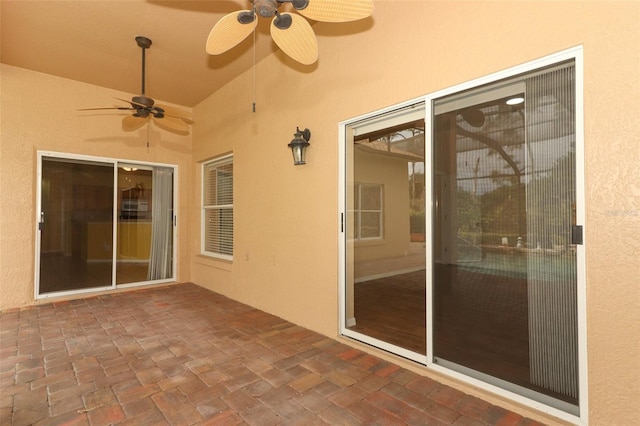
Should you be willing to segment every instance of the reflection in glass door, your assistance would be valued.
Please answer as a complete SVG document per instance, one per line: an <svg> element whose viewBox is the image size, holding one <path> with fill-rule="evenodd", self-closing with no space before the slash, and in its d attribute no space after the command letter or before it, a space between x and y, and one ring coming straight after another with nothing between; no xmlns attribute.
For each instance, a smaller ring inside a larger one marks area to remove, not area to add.
<svg viewBox="0 0 640 426"><path fill-rule="evenodd" d="M41 208L38 226L40 237L39 294L107 287L112 286L113 200L114 185L113 176L113 168L112 164L76 160L72 161L51 157L43 157L41 164Z"/></svg>
<svg viewBox="0 0 640 426"><path fill-rule="evenodd" d="M576 246L576 233L575 110L574 68L571 62L551 69L479 89L438 99L434 103L432 192L434 209L432 274L433 296L433 354L436 363L570 412L578 414L578 348Z"/></svg>
<svg viewBox="0 0 640 426"><path fill-rule="evenodd" d="M133 165L118 165L118 225L116 273L116 283L120 284L145 281L148 273L150 251L151 247L151 196L153 192L152 181L152 171L150 167L144 167Z"/></svg>
<svg viewBox="0 0 640 426"><path fill-rule="evenodd" d="M117 284L123 284L171 278L173 269L173 169L169 168L146 166L132 164L126 165L120 164L118 168L118 213L116 278Z"/></svg>
<svg viewBox="0 0 640 426"><path fill-rule="evenodd" d="M371 339L410 353L426 355L425 218L424 165L424 106L420 104L396 110L372 118L347 125L346 152L346 194L345 242L346 252L345 277L345 331L364 340Z"/></svg>

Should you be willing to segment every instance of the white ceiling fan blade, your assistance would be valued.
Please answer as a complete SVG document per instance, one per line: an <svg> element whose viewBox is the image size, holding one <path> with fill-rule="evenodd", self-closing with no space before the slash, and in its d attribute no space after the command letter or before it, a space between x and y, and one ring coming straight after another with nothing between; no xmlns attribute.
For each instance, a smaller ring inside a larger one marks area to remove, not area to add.
<svg viewBox="0 0 640 426"><path fill-rule="evenodd" d="M282 14L281 16L290 16L292 20L290 27L285 29L281 29L276 26L276 17L271 23L271 35L274 41L283 52L295 60L303 64L308 65L312 64L318 60L318 49L316 36L310 24L302 17L296 14Z"/></svg>
<svg viewBox="0 0 640 426"><path fill-rule="evenodd" d="M146 124L148 120L146 117L139 117L132 115L128 115L123 118L122 123L122 130L127 132L136 130Z"/></svg>
<svg viewBox="0 0 640 426"><path fill-rule="evenodd" d="M191 113L182 109L171 106L166 105L162 105L156 104L156 106L164 111L164 115L170 117L177 118L188 124L193 124L193 118Z"/></svg>
<svg viewBox="0 0 640 426"><path fill-rule="evenodd" d="M252 13L254 12L246 10L231 13L225 16L218 21L212 29L208 37L206 44L206 52L211 55L216 55L221 54L234 47L246 38L255 28L257 24L257 17L254 16L253 22L245 24L238 21L238 15L243 14Z"/></svg>
<svg viewBox="0 0 640 426"><path fill-rule="evenodd" d="M161 118L157 118L153 117L153 121L159 127L165 130L173 132L178 134L185 135L189 134L189 126L185 122L178 118L167 116Z"/></svg>
<svg viewBox="0 0 640 426"><path fill-rule="evenodd" d="M308 5L303 9L297 10L300 14L312 20L324 22L347 22L362 19L371 16L373 12L373 0L308 0Z"/></svg>

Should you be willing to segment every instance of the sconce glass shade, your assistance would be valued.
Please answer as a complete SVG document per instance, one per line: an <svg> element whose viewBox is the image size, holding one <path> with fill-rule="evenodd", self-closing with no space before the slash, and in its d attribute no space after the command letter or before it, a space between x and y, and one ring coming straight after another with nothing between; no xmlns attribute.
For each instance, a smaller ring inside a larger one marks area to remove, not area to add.
<svg viewBox="0 0 640 426"><path fill-rule="evenodd" d="M301 165L306 164L306 153L307 147L311 144L309 143L310 135L310 131L307 129L301 131L298 127L293 139L287 146L291 148L293 156L294 165Z"/></svg>

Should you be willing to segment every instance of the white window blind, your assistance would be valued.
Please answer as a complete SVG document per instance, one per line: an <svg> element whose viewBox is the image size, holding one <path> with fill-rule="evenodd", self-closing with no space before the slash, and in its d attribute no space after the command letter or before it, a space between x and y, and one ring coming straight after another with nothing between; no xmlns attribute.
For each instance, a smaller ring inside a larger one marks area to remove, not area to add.
<svg viewBox="0 0 640 426"><path fill-rule="evenodd" d="M202 253L227 259L232 259L233 252L233 157L227 157L203 164L203 200Z"/></svg>

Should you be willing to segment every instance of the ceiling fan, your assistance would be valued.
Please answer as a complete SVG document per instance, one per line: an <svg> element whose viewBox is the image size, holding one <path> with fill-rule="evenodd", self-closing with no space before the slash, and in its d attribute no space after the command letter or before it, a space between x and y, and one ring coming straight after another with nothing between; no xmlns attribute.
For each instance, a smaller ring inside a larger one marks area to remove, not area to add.
<svg viewBox="0 0 640 426"><path fill-rule="evenodd" d="M324 22L347 22L362 19L371 15L373 11L373 0L250 0L253 4L252 10L242 10L226 15L218 21L209 34L206 44L206 51L211 55L217 55L225 52L237 45L253 32L257 25L257 16L268 18L274 17L271 23L270 32L273 40L284 53L302 64L309 65L317 61L318 55L318 49L316 37L311 26L302 16L312 20ZM279 13L278 8L284 3L290 3L300 15L293 13Z"/></svg>
<svg viewBox="0 0 640 426"><path fill-rule="evenodd" d="M133 131L141 127L152 119L159 127L172 132L184 135L189 134L189 124L193 124L191 114L186 111L170 106L155 104L154 100L145 95L145 50L151 46L152 42L149 38L142 36L136 36L135 41L142 50L142 87L141 94L137 96L133 96L130 100L115 98L118 100L129 104L129 106L120 106L96 108L88 108L80 109L80 111L101 110L120 110L133 111L133 113L124 117L122 121L122 129L125 131Z"/></svg>

